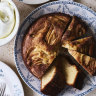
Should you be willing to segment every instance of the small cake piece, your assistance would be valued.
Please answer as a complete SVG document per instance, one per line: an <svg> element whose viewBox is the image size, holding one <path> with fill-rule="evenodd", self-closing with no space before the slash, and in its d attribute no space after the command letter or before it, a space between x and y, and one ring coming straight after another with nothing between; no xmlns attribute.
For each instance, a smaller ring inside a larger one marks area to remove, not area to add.
<svg viewBox="0 0 96 96"><path fill-rule="evenodd" d="M60 61L62 64L62 70L65 78L66 84L74 87L80 89L82 89L82 87L84 79L84 75L82 71L78 69L76 65L75 66L73 62L72 64L72 62L69 58L68 60L68 56L66 59L66 57L62 55L60 58L61 58Z"/></svg>
<svg viewBox="0 0 96 96"><path fill-rule="evenodd" d="M69 41L76 39L80 37L86 33L87 31L87 27L85 22L84 22L79 18L75 16L73 16L72 20L68 27L68 28L65 32L62 38L62 42Z"/></svg>
<svg viewBox="0 0 96 96"><path fill-rule="evenodd" d="M92 36L88 36L90 37L87 37L73 41L67 41L62 44L62 47L68 48L68 49L77 51L82 53L93 57L94 56L93 51L94 53L95 42Z"/></svg>
<svg viewBox="0 0 96 96"><path fill-rule="evenodd" d="M56 96L65 86L65 80L63 75L58 67L60 67L60 63L56 62L54 62L54 66L53 64L50 68L45 74L42 78L41 81L41 92L47 95L54 96Z"/></svg>
<svg viewBox="0 0 96 96"><path fill-rule="evenodd" d="M69 50L68 51L75 59L87 72L91 75L95 75L96 73L96 59L81 53L77 52L78 51Z"/></svg>

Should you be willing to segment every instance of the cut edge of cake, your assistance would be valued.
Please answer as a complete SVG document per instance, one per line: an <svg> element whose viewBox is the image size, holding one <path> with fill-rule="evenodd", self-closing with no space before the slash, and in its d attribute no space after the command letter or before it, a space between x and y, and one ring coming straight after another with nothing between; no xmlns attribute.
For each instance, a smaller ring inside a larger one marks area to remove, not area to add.
<svg viewBox="0 0 96 96"><path fill-rule="evenodd" d="M78 68L77 67L72 61L73 60L69 60L68 57L62 56L61 59L63 68L62 66L62 70L65 78L66 84L70 86L74 86L73 87L81 90L82 88L83 83L84 79L84 75L82 71ZM81 85L80 85L77 83L81 83Z"/></svg>
<svg viewBox="0 0 96 96"><path fill-rule="evenodd" d="M49 70L45 73L41 80L41 92L47 95L50 95L55 96L56 95L60 92L62 91L60 90L63 90L65 86L65 79L63 75L60 70L59 70L57 66L59 65L54 64L56 65L52 65Z"/></svg>

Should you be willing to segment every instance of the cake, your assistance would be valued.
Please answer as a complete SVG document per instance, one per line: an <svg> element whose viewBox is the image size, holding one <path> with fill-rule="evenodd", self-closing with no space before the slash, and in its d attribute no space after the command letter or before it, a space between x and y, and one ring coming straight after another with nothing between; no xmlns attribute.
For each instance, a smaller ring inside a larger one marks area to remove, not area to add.
<svg viewBox="0 0 96 96"><path fill-rule="evenodd" d="M96 73L96 59L87 55L80 53L76 51L70 50L68 50L68 51L80 65L91 75L95 75Z"/></svg>
<svg viewBox="0 0 96 96"><path fill-rule="evenodd" d="M72 17L66 14L56 13L52 14L49 14L42 16L35 21L33 25L29 28L29 30L24 38L22 45L22 53L23 59L26 65L30 71L34 75L38 78L40 79L46 71L58 54L59 50L59 48L61 45L61 39L64 32L64 31L68 25L69 21L70 23L71 18Z"/></svg>
<svg viewBox="0 0 96 96"><path fill-rule="evenodd" d="M92 36L90 36L88 37L82 38L77 40L71 41L66 41L66 42L62 44L62 47L72 50L74 50L82 53L93 57L94 56L94 52L93 54L95 46L95 42Z"/></svg>
<svg viewBox="0 0 96 96"><path fill-rule="evenodd" d="M65 85L65 79L62 73L61 72L61 66L58 60L59 60L59 58L58 56L55 62L53 62L53 63L49 70L45 73L41 80L41 92L47 95L56 96L60 91L64 89Z"/></svg>
<svg viewBox="0 0 96 96"><path fill-rule="evenodd" d="M56 96L59 92L63 90L66 84L69 86L72 86L79 89L83 88L80 86L83 84L84 76L83 72L78 68L77 67L74 63L70 62L69 57L67 58L65 57L67 56L63 55L69 52L75 59L88 73L92 75L95 74L96 70L96 59L89 56L94 56L94 40L92 36L88 37L82 37L88 32L87 29L88 29L86 23L79 18L75 16L71 16L67 14L61 13L50 13L37 18L37 20L32 23L27 30L22 42L22 55L24 62L26 66L32 74L36 77L41 80L41 92L47 95ZM68 49L66 52L60 49Z"/></svg>
<svg viewBox="0 0 96 96"><path fill-rule="evenodd" d="M73 16L72 20L69 25L64 34L62 37L62 42L69 41L71 41L79 38L84 35L87 31L87 28L86 23L79 18L75 16Z"/></svg>
<svg viewBox="0 0 96 96"><path fill-rule="evenodd" d="M78 68L77 67L70 58L63 55L62 55L58 58L61 58L59 60L61 65L62 63L62 71L65 78L66 84L70 86L72 86L78 89L82 89L82 87L84 80L84 73ZM80 83L80 84L79 85L79 83Z"/></svg>

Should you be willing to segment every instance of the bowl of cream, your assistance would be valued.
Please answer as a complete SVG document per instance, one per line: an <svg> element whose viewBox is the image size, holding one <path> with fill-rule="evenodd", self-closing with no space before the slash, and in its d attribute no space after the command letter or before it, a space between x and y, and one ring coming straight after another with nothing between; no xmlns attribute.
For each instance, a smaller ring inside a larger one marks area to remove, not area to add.
<svg viewBox="0 0 96 96"><path fill-rule="evenodd" d="M19 26L19 20L20 22L19 18L20 19L18 10L16 6L12 0L0 0L0 46L1 46L7 43L13 39L13 38L16 34L18 30Z"/></svg>

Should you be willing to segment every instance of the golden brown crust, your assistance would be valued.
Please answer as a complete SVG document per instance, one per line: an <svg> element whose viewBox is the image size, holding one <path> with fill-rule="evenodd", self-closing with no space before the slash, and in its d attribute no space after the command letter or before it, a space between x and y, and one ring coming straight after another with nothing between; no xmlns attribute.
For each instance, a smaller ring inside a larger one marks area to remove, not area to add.
<svg viewBox="0 0 96 96"><path fill-rule="evenodd" d="M75 16L74 15L71 22L68 27L68 28L65 32L62 38L62 42L69 41L76 39L80 37L86 33L87 31L87 27L85 23L86 22L84 22L79 18Z"/></svg>
<svg viewBox="0 0 96 96"><path fill-rule="evenodd" d="M57 13L57 14L55 13L53 14L49 14L41 17L36 21L35 22L30 28L28 33L27 34L24 38L22 49L22 52L23 58L25 62L25 63L29 69L37 78L41 78L46 70L50 65L56 57L58 53L62 36L65 29L68 24L69 20L70 22L71 17L69 15ZM40 74L39 72L40 70Z"/></svg>
<svg viewBox="0 0 96 96"><path fill-rule="evenodd" d="M78 52L72 50L68 50L70 54L74 57L79 64L91 75L95 75L96 73L96 59L91 57L84 54L82 54Z"/></svg>
<svg viewBox="0 0 96 96"><path fill-rule="evenodd" d="M90 37L87 37L73 41L67 41L62 44L62 47L69 48L67 49L78 51L79 52L93 57L94 56L93 51L94 53L95 43L94 38L92 36L88 36Z"/></svg>

